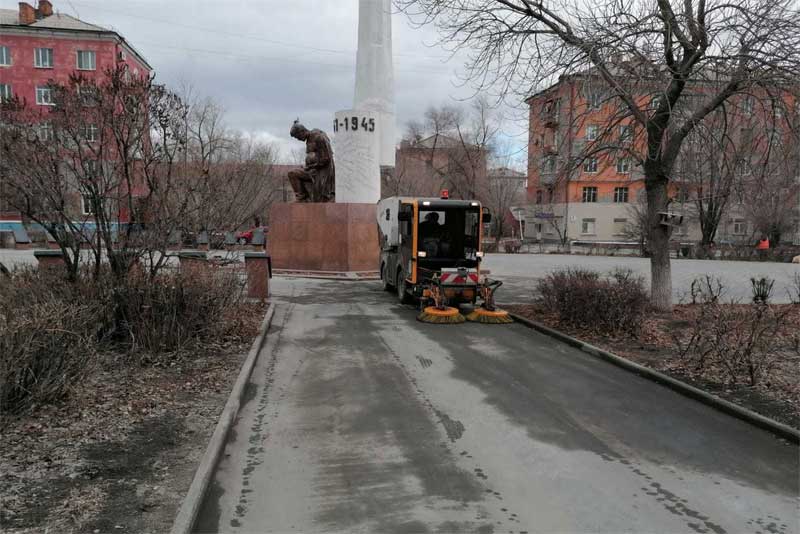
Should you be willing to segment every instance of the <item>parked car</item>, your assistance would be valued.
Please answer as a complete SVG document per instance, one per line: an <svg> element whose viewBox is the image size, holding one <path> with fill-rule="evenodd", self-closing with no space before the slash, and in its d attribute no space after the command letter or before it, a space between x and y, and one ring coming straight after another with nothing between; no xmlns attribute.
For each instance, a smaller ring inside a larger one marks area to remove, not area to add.
<svg viewBox="0 0 800 534"><path fill-rule="evenodd" d="M241 245L251 244L255 233L258 230L262 230L262 231L266 237L267 231L267 226L259 226L252 228L236 233L236 239L237 243Z"/></svg>

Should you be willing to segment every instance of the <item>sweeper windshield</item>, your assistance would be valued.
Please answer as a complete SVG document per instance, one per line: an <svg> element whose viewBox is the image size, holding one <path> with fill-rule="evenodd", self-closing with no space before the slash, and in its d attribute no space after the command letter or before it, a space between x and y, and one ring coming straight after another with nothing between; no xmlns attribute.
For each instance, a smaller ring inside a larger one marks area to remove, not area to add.
<svg viewBox="0 0 800 534"><path fill-rule="evenodd" d="M461 261L464 266L477 261L477 253L479 248L480 212L478 208L472 209L465 209L461 207L448 208L436 207L428 210L422 209L419 213L418 246L420 261L424 263L442 263L448 261Z"/></svg>

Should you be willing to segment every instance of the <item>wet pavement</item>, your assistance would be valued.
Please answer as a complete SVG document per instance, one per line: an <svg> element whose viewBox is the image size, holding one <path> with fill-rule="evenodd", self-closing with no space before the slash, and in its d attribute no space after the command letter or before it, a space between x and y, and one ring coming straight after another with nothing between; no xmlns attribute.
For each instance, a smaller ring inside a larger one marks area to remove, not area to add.
<svg viewBox="0 0 800 534"><path fill-rule="evenodd" d="M279 278L272 284L277 309L269 335L247 390L246 399L198 519L197 532L687 532L708 533L759 532L782 534L798 533L798 447L646 380L519 325L429 325L416 322L414 308L399 305L374 282L319 281Z"/></svg>

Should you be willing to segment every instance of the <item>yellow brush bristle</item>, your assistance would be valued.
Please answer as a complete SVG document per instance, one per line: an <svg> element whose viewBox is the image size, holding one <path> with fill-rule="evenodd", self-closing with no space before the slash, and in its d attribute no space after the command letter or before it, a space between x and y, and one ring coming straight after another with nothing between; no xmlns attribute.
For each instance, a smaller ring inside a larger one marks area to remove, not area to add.
<svg viewBox="0 0 800 534"><path fill-rule="evenodd" d="M514 322L513 320L507 312L501 310L493 311L489 311L482 308L478 308L466 316L466 321L475 322L486 324L509 324Z"/></svg>
<svg viewBox="0 0 800 534"><path fill-rule="evenodd" d="M447 308L444 310L440 310L434 307L427 307L417 316L417 320L423 322L433 324L457 324L464 323L466 319L455 308Z"/></svg>

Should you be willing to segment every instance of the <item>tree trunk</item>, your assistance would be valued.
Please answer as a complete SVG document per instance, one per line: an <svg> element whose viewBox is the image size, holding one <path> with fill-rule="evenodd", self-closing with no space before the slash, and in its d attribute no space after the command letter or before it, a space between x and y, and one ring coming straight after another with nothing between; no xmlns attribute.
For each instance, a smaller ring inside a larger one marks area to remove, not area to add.
<svg viewBox="0 0 800 534"><path fill-rule="evenodd" d="M670 227L661 224L659 212L666 212L668 208L668 181L662 173L653 178L647 177L646 182L646 187L648 211L648 236L651 265L651 304L657 311L672 311L672 301L671 263L669 245Z"/></svg>

